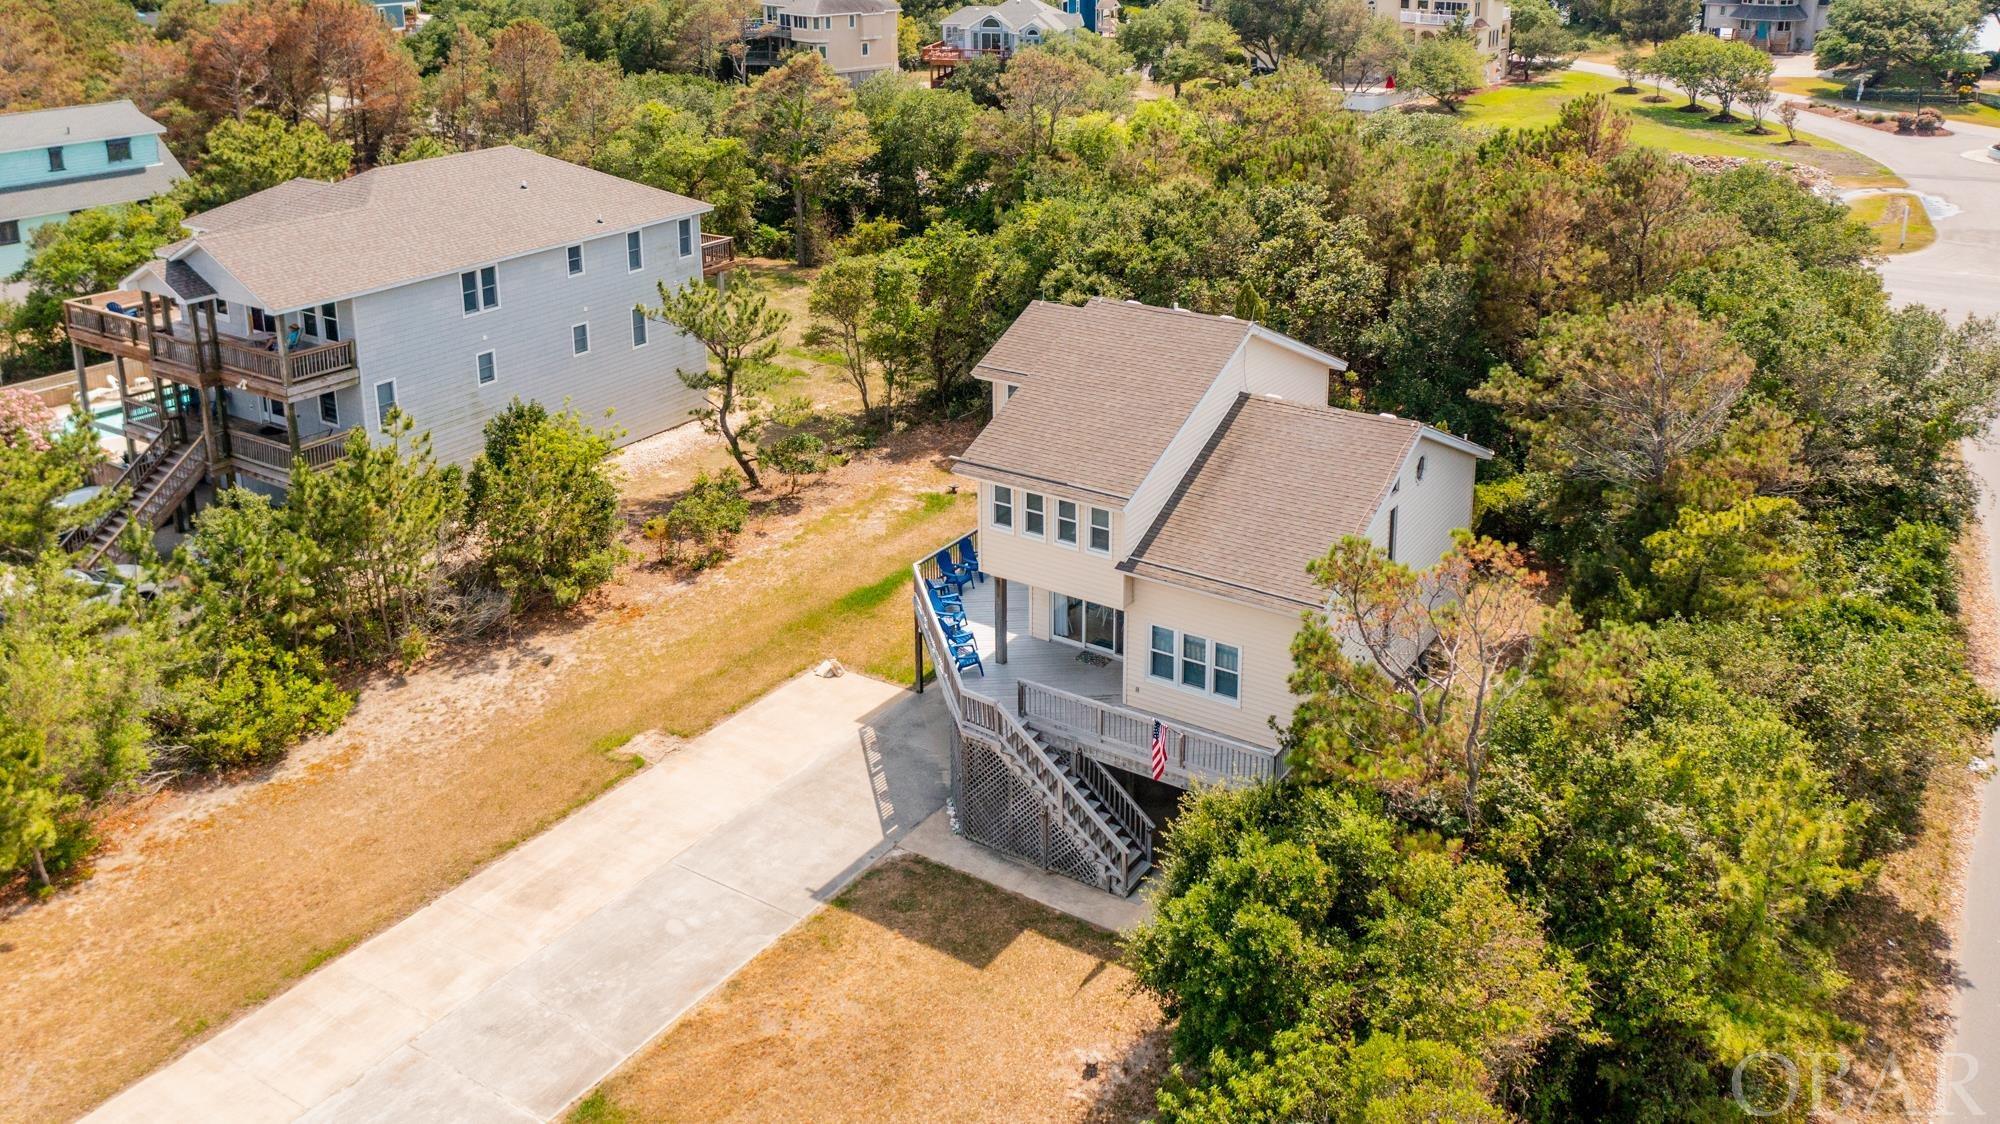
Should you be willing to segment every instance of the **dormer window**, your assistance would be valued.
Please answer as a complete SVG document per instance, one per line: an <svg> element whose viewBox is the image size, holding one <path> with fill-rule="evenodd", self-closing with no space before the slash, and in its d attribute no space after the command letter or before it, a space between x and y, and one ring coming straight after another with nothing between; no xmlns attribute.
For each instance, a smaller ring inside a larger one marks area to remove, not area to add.
<svg viewBox="0 0 2000 1124"><path fill-rule="evenodd" d="M65 170L65 163L63 149L59 146L47 148L49 171L54 172L60 172Z"/></svg>
<svg viewBox="0 0 2000 1124"><path fill-rule="evenodd" d="M107 161L111 163L126 162L132 159L131 138L116 138L105 141L106 147Z"/></svg>

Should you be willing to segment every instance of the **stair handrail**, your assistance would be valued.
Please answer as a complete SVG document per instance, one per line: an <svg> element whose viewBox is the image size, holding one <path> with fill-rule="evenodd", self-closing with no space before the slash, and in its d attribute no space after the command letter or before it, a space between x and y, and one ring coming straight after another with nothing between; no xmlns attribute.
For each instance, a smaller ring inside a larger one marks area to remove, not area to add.
<svg viewBox="0 0 2000 1124"><path fill-rule="evenodd" d="M1127 789L1112 777L1107 766L1079 750L1071 753L1070 764L1085 785L1105 803L1108 811L1140 848L1145 861L1152 862L1156 824Z"/></svg>
<svg viewBox="0 0 2000 1124"><path fill-rule="evenodd" d="M982 697L970 695L964 688L939 622L924 590L923 560L912 564L913 603L939 682L944 687L948 707L961 730L1012 755L1021 773L1045 798L1054 801L1066 822L1081 828L1091 857L1113 893L1129 892L1135 856L1119 844L1118 832L1078 789L1034 733L1003 707ZM976 701L978 714L992 716L991 724L973 721L970 701Z"/></svg>
<svg viewBox="0 0 2000 1124"><path fill-rule="evenodd" d="M150 444L146 450L133 458L110 484L104 486L105 492L109 493L142 480L174 446L167 429L163 427L161 437ZM59 545L64 551L71 551L95 538L96 534L131 506L137 496L128 496L126 500L113 506L90 522L71 529L60 536Z"/></svg>
<svg viewBox="0 0 2000 1124"><path fill-rule="evenodd" d="M199 477L198 469L205 466L205 461L198 459L205 445L205 435L195 437L178 454L159 479L156 485L135 501L134 509L150 527L164 510L185 497L187 484ZM169 497L169 503L162 505L157 503L163 497Z"/></svg>

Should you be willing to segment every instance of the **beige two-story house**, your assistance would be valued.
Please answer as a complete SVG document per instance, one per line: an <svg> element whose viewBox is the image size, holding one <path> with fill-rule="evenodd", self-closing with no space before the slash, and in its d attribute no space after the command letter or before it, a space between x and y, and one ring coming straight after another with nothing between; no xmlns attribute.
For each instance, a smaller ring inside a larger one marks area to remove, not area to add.
<svg viewBox="0 0 2000 1124"><path fill-rule="evenodd" d="M893 0L763 0L758 15L745 23L744 36L747 51L743 64L752 75L779 64L793 50L811 50L821 55L838 75L857 85L878 74L899 72L898 25L900 6Z"/></svg>
<svg viewBox="0 0 2000 1124"><path fill-rule="evenodd" d="M1152 828L1177 791L1196 783L1257 783L1284 772L1278 737L1293 713L1291 643L1305 613L1324 611L1324 598L1306 568L1345 535L1363 535L1412 568L1432 565L1471 518L1474 472L1488 450L1414 421L1328 407L1329 389L1343 361L1251 321L1096 299L1080 307L1036 302L1013 324L973 372L993 389L992 418L954 467L978 489L979 525L970 539L982 578L953 589L959 608L925 589L939 563L921 562L914 589L920 626L959 720L954 773L955 813L965 834L1118 892L1129 892L1149 864ZM1027 830L1020 817L1040 808L1051 831Z"/></svg>

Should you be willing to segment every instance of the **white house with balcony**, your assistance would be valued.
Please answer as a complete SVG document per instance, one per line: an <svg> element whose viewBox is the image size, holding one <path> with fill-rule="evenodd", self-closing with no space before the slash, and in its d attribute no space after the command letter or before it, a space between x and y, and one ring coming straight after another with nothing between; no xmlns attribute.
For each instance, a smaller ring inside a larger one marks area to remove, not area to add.
<svg viewBox="0 0 2000 1124"><path fill-rule="evenodd" d="M1278 738L1293 714L1291 643L1304 614L1324 610L1306 567L1344 536L1363 535L1412 568L1432 565L1471 520L1474 471L1488 450L1413 421L1328 407L1331 380L1344 362L1254 322L1098 299L1079 307L1036 302L1014 323L973 372L992 386L994 415L954 466L978 488L980 521L965 543L918 563L912 577L918 629L955 717L954 812L966 836L1119 894L1132 890L1150 866L1153 831L1180 791L1197 782L1235 784L1273 780L1285 770ZM938 583L963 557L971 546L981 576Z"/></svg>
<svg viewBox="0 0 2000 1124"><path fill-rule="evenodd" d="M1511 45L1511 10L1503 0L1392 0L1370 0L1370 9L1380 14L1393 14L1406 38L1413 43L1445 32L1462 22L1464 34L1468 35L1484 57L1488 81L1497 81L1504 71L1506 57Z"/></svg>
<svg viewBox="0 0 2000 1124"><path fill-rule="evenodd" d="M669 288L728 269L733 246L700 230L709 205L518 148L501 147L374 169L340 182L294 180L186 219L189 234L124 279L122 289L66 302L65 317L84 401L91 400L85 370L91 352L114 358L113 403L90 412L114 443L122 437L135 507L159 515L149 500L162 486L185 495L202 476L282 493L298 465L320 468L341 458L352 429L381 433L393 410L407 414L445 462L467 462L481 450L484 424L517 397L605 419L631 441L686 422L701 396L683 385L675 371L707 362L700 344L635 310Z"/></svg>

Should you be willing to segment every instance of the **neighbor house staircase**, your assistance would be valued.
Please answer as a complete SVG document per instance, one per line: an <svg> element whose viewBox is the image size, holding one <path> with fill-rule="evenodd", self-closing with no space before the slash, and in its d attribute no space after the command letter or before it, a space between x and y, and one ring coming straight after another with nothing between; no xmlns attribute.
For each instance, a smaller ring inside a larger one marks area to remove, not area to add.
<svg viewBox="0 0 2000 1124"><path fill-rule="evenodd" d="M80 556L80 566L90 568L116 549L122 533L136 520L149 531L162 525L200 482L206 467L204 437L183 444L172 441L169 430L124 468L105 472L105 491L127 493L126 500L91 522L68 531L61 541L64 549Z"/></svg>
<svg viewBox="0 0 2000 1124"><path fill-rule="evenodd" d="M970 837L1027 858L1039 859L1044 867L1099 887L1118 896L1130 895L1152 868L1154 824L1102 765L1080 754L1052 749L1006 706L966 689L953 662L949 643L923 589L924 573L913 566L913 604L920 630L960 738L970 747L990 754L1032 800L1032 808L1040 823L1019 822L1026 811L1009 801L1010 814L1017 822L1000 825L967 824L969 809L960 808L961 829ZM1038 839L1039 847L1021 841Z"/></svg>

